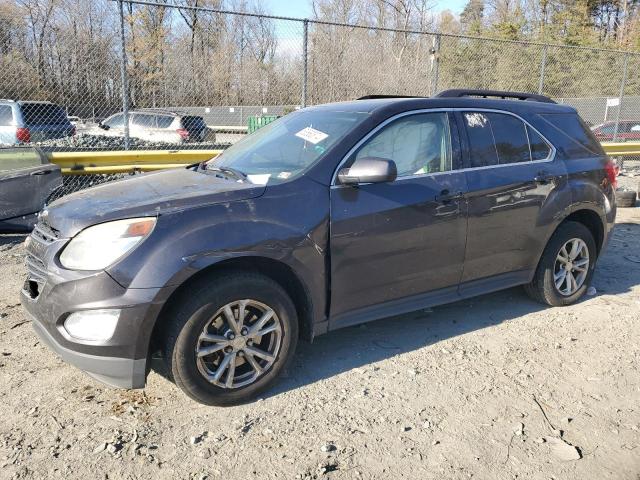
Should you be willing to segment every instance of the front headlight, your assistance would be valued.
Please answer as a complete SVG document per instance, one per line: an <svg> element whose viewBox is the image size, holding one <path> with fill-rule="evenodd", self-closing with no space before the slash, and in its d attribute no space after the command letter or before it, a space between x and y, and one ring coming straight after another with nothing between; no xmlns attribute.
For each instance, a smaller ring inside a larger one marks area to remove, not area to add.
<svg viewBox="0 0 640 480"><path fill-rule="evenodd" d="M77 270L101 270L112 264L134 248L152 232L156 222L156 218L148 217L113 221L93 226L82 231L68 243L60 256L60 262L65 268Z"/></svg>

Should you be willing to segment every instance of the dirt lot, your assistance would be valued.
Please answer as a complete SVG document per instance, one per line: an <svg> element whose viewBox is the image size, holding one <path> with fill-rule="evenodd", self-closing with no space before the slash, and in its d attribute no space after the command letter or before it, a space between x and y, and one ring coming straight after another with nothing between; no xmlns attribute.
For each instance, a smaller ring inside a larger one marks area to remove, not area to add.
<svg viewBox="0 0 640 480"><path fill-rule="evenodd" d="M255 403L235 408L209 408L190 401L163 377L152 371L146 391L127 392L105 388L63 362L36 339L17 302L23 276L21 235L0 237L0 478L200 479L204 478L451 479L640 479L640 208L619 211L619 224L606 254L600 259L594 284L598 292L571 308L545 308L527 299L519 288L333 333L301 346L292 369L276 390Z"/></svg>

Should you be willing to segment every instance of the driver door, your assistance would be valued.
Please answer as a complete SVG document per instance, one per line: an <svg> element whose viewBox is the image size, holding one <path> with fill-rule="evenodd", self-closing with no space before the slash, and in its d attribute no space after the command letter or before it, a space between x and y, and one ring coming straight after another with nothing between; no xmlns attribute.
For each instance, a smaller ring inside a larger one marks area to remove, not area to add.
<svg viewBox="0 0 640 480"><path fill-rule="evenodd" d="M467 209L463 196L467 189L464 172L457 171L460 164L460 152L456 127L452 115L444 111L403 116L378 128L362 141L343 166L347 167L356 159L370 157L391 159L397 164L398 176L394 182L361 184L356 186L336 185L331 188L330 250L331 268L331 329L397 313L419 309L428 304L429 292L455 295L461 278L466 243ZM386 312L385 306L394 307Z"/></svg>

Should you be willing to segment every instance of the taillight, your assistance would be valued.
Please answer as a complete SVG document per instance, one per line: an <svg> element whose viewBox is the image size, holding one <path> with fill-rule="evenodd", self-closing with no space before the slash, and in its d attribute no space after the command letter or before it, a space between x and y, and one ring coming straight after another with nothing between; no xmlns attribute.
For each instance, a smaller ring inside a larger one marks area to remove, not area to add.
<svg viewBox="0 0 640 480"><path fill-rule="evenodd" d="M74 126L73 125L71 131L70 136L72 136L76 135L76 127Z"/></svg>
<svg viewBox="0 0 640 480"><path fill-rule="evenodd" d="M24 143L28 143L31 141L30 132L28 128L20 127L16 129L16 137L18 142Z"/></svg>
<svg viewBox="0 0 640 480"><path fill-rule="evenodd" d="M614 189L617 188L617 176L619 172L619 169L611 159L608 159L605 165L605 171L609 182Z"/></svg>
<svg viewBox="0 0 640 480"><path fill-rule="evenodd" d="M189 133L186 129L182 128L180 128L175 131L181 136L181 138L184 140L188 140L189 138Z"/></svg>

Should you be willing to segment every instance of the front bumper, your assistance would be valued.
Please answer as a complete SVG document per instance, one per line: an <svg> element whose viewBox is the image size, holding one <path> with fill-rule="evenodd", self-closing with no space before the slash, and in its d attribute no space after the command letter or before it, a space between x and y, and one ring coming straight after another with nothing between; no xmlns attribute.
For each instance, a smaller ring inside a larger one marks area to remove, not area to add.
<svg viewBox="0 0 640 480"><path fill-rule="evenodd" d="M146 359L132 359L91 355L66 348L56 342L54 338L42 325L39 321L32 317L32 326L42 341L46 344L66 362L75 366L101 382L113 387L128 389L144 387L146 382Z"/></svg>
<svg viewBox="0 0 640 480"><path fill-rule="evenodd" d="M63 279L58 275L48 276L35 299L26 282L21 294L21 302L33 322L33 327L41 339L64 360L104 383L119 388L141 388L145 386L149 345L154 325L165 299L162 289L125 289L104 272L95 273L79 279L76 272L70 272L75 278ZM72 312L93 309L119 309L121 313L114 334L109 340L100 342L78 340L70 336L63 327L64 321Z"/></svg>

